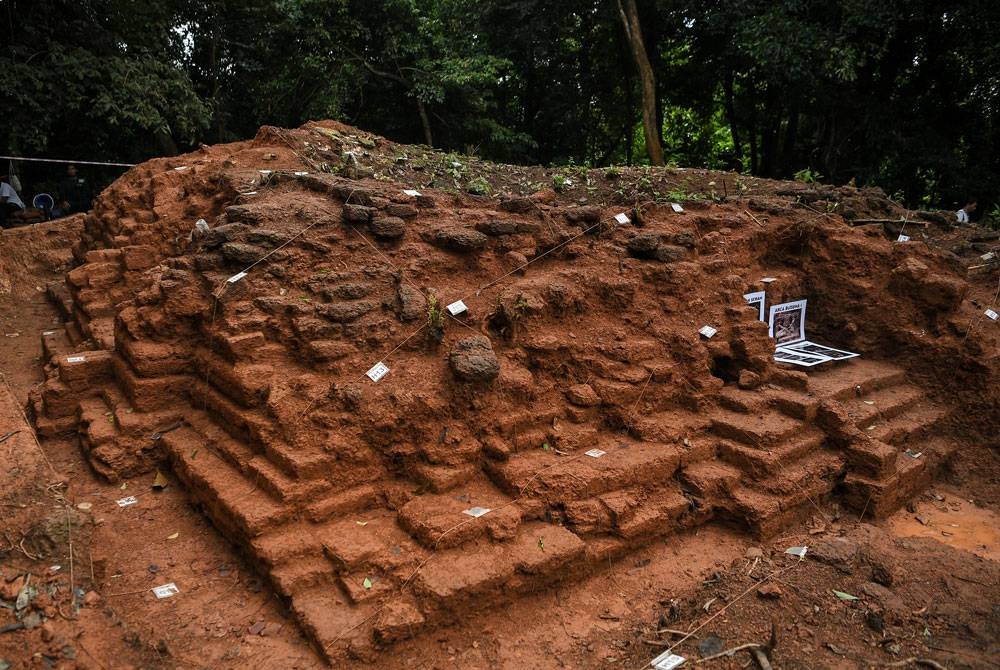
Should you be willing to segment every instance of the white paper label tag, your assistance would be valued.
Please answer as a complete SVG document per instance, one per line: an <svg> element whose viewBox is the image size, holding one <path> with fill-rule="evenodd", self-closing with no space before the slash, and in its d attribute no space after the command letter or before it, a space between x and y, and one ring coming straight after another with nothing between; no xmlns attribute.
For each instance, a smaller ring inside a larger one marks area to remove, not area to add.
<svg viewBox="0 0 1000 670"><path fill-rule="evenodd" d="M773 277L765 277L760 280L763 283L768 284L773 282L777 280L777 278Z"/></svg>
<svg viewBox="0 0 1000 670"><path fill-rule="evenodd" d="M171 597L179 593L179 588L173 583L169 583L164 585L152 588L152 590L158 600Z"/></svg>
<svg viewBox="0 0 1000 670"><path fill-rule="evenodd" d="M804 558L807 552L807 546L797 546L786 549L785 553L794 556L801 558Z"/></svg>
<svg viewBox="0 0 1000 670"><path fill-rule="evenodd" d="M299 177L308 175L309 173L306 171L297 171L293 173L295 176L299 176Z"/></svg>
<svg viewBox="0 0 1000 670"><path fill-rule="evenodd" d="M683 207L678 203L671 203L671 207L673 211L677 213L681 213L685 211Z"/></svg>
<svg viewBox="0 0 1000 670"><path fill-rule="evenodd" d="M272 172L271 170L259 170L259 173L264 176L267 176L273 173Z"/></svg>
<svg viewBox="0 0 1000 670"><path fill-rule="evenodd" d="M909 242L911 238L908 236L901 233L898 237L897 240L899 242Z"/></svg>
<svg viewBox="0 0 1000 670"><path fill-rule="evenodd" d="M422 195L419 191L411 189L406 189L402 191L406 195L412 197L418 197Z"/></svg>
<svg viewBox="0 0 1000 670"><path fill-rule="evenodd" d="M630 218L624 213L620 213L614 216L616 222L623 225L628 224L631 222Z"/></svg>
<svg viewBox="0 0 1000 670"><path fill-rule="evenodd" d="M86 362L86 356L71 356L66 359L66 363L79 363Z"/></svg>
<svg viewBox="0 0 1000 670"><path fill-rule="evenodd" d="M48 330L50 331L43 331L42 335L46 337L50 336L55 335L56 331L52 330Z"/></svg>
<svg viewBox="0 0 1000 670"><path fill-rule="evenodd" d="M173 168L176 171L180 171L187 170L188 168L188 166L181 166Z"/></svg>
<svg viewBox="0 0 1000 670"><path fill-rule="evenodd" d="M445 307L453 317L464 312L467 311L467 307L461 299L455 302L450 304Z"/></svg>
<svg viewBox="0 0 1000 670"><path fill-rule="evenodd" d="M996 321L1000 316L997 312L992 309L987 309L984 313L990 320Z"/></svg>
<svg viewBox="0 0 1000 670"><path fill-rule="evenodd" d="M476 506L469 509L463 511L463 513L474 518L478 518L486 514L492 510L489 508L485 508Z"/></svg>
<svg viewBox="0 0 1000 670"><path fill-rule="evenodd" d="M123 498L116 501L119 507L124 508L138 503L138 499L134 496L130 496Z"/></svg>
<svg viewBox="0 0 1000 670"><path fill-rule="evenodd" d="M673 670L683 665L687 660L685 657L674 654L668 651L653 659L649 664L656 670Z"/></svg>
<svg viewBox="0 0 1000 670"><path fill-rule="evenodd" d="M238 282L247 276L247 272L243 271L228 278L227 281L228 284L234 284Z"/></svg>
<svg viewBox="0 0 1000 670"><path fill-rule="evenodd" d="M718 331L714 328L710 326L706 325L706 326L702 327L698 332L703 336L708 339L712 338Z"/></svg>
<svg viewBox="0 0 1000 670"><path fill-rule="evenodd" d="M376 382L380 381L390 370L381 360L365 373L371 381Z"/></svg>
<svg viewBox="0 0 1000 670"><path fill-rule="evenodd" d="M257 191L250 191L240 194L245 196L256 195L257 193Z"/></svg>
<svg viewBox="0 0 1000 670"><path fill-rule="evenodd" d="M606 452L602 450L594 448L583 453L588 456L594 458L599 458L606 454Z"/></svg>

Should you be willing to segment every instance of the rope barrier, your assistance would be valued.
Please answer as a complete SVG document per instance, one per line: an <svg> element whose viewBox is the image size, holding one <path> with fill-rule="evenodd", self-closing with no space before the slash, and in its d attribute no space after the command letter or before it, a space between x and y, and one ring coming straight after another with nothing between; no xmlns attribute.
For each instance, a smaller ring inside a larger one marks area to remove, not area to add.
<svg viewBox="0 0 1000 670"><path fill-rule="evenodd" d="M109 162L57 159L35 158L12 156L0 156L0 160L12 160L26 162L52 163L61 164L84 165L106 166L125 167L133 167L137 164L127 163Z"/></svg>

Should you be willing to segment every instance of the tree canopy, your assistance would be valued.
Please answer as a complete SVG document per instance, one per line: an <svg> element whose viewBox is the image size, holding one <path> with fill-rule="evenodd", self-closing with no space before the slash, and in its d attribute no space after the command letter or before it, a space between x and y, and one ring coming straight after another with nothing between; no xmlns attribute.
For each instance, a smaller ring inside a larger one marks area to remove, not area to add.
<svg viewBox="0 0 1000 670"><path fill-rule="evenodd" d="M294 126L313 118L336 118L402 142L423 143L516 163L601 165L645 162L653 113L664 160L682 165L735 169L763 176L788 177L804 171L829 181L879 185L913 205L951 206L967 195L993 201L1000 184L1000 54L994 41L1000 27L1000 4L988 0L706 0L696 3L667 0L171 0L149 3L121 0L3 0L6 38L0 56L7 83L0 136L8 152L134 161L252 135L263 124Z"/></svg>

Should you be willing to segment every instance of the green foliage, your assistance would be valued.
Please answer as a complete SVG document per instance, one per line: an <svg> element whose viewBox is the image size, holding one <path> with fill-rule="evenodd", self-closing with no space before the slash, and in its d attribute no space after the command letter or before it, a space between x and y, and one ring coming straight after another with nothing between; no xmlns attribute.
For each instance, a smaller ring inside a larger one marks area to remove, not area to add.
<svg viewBox="0 0 1000 670"><path fill-rule="evenodd" d="M439 342L443 339L444 331L444 317L442 308L439 301L435 295L429 295L427 302L427 316L428 336L435 342Z"/></svg>
<svg viewBox="0 0 1000 670"><path fill-rule="evenodd" d="M794 173L794 179L796 181L808 184L818 183L823 179L823 175L807 167L800 170Z"/></svg>
<svg viewBox="0 0 1000 670"><path fill-rule="evenodd" d="M11 3L0 62L8 78L0 137L9 151L126 160L178 152L198 144L251 137L261 124L296 126L312 118L337 118L404 143L427 142L451 152L471 146L488 159L546 165L632 165L646 155L639 116L638 84L615 2L556 0L166 0L151 4L122 0L36 1ZM828 4L813 0L738 0L704 3L659 0L639 5L644 38L655 73L665 159L675 165L729 169L775 177L877 184L916 205L955 207L962 197L1000 192L1000 50L988 48L989 36L1000 34L1000 2L962 0L944 5L926 0L852 0ZM638 191L651 198L671 198L676 190L643 175ZM551 186L564 189L568 180L590 188L586 172L562 168ZM456 189L489 187L462 167L452 169ZM617 169L608 168L605 179L617 180Z"/></svg>

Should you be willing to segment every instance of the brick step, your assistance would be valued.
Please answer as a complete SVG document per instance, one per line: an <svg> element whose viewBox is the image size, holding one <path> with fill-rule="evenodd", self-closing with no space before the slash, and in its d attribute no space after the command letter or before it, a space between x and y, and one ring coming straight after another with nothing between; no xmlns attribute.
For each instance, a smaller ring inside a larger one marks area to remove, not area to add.
<svg viewBox="0 0 1000 670"><path fill-rule="evenodd" d="M425 547L438 550L462 545L487 535L498 542L510 538L521 523L522 511L518 504L511 505L508 497L493 487L481 481L475 481L463 488L463 494L428 494L416 496L400 508L398 514L398 524ZM476 519L463 512L474 507L489 508L490 512Z"/></svg>
<svg viewBox="0 0 1000 670"><path fill-rule="evenodd" d="M575 534L588 537L588 545L596 537L611 535L628 540L634 540L668 534L688 525L692 503L684 496L678 484L669 479L661 488L650 490L635 488L616 491L593 498L566 503L562 508L562 516L566 524Z"/></svg>
<svg viewBox="0 0 1000 670"><path fill-rule="evenodd" d="M754 480L774 475L786 465L820 448L825 440L825 435L812 428L806 428L800 436L766 449L758 448L726 440L718 441L718 452L721 459L742 469L749 478Z"/></svg>
<svg viewBox="0 0 1000 670"><path fill-rule="evenodd" d="M898 448L875 439L870 439L862 441L857 441L846 448L843 453L848 467L854 474L875 479L879 479L891 475L899 452Z"/></svg>
<svg viewBox="0 0 1000 670"><path fill-rule="evenodd" d="M317 554L305 554L289 558L284 562L273 567L269 570L268 575L276 591L284 597L292 597L296 594L318 586L328 586L335 583L336 577L333 566L322 553Z"/></svg>
<svg viewBox="0 0 1000 670"><path fill-rule="evenodd" d="M838 365L809 376L809 390L816 398L830 398L842 400L859 397L856 387L861 386L860 398L877 390L904 383L907 377L905 371L891 364L860 358L848 360L845 365Z"/></svg>
<svg viewBox="0 0 1000 670"><path fill-rule="evenodd" d="M267 569L290 561L301 556L322 554L323 550L322 541L314 534L314 525L304 522L296 522L283 525L275 529L254 537L250 541L254 556L262 563L262 568Z"/></svg>
<svg viewBox="0 0 1000 670"><path fill-rule="evenodd" d="M682 446L648 442L608 441L606 437L594 446L606 452L602 457L593 458L579 451L571 456L558 456L552 450L546 451L541 449L516 455L506 462L487 462L486 467L492 479L507 493L514 496L528 494L547 502L562 502L594 497L607 492L639 485L653 484L670 479L679 466L685 450Z"/></svg>
<svg viewBox="0 0 1000 670"><path fill-rule="evenodd" d="M948 462L956 449L956 445L944 440L932 440L911 448L916 452L922 453L919 458L912 458L899 451L891 475L878 479L863 476L857 473L849 473L845 479L843 487L843 497L846 504L866 518L883 518L892 513L929 485L933 478Z"/></svg>
<svg viewBox="0 0 1000 670"><path fill-rule="evenodd" d="M263 438L270 432L271 422L257 411L243 408L219 392L214 387L205 384L203 378L192 381L189 388L190 402L191 406L208 414L226 432L235 439L246 443L257 452L263 451Z"/></svg>
<svg viewBox="0 0 1000 670"><path fill-rule="evenodd" d="M696 496L707 499L714 499L720 497L728 497L743 477L744 473L738 468L723 461L713 459L691 464L680 471L680 480Z"/></svg>
<svg viewBox="0 0 1000 670"><path fill-rule="evenodd" d="M380 496L378 488L370 481L345 489L330 491L304 506L304 515L310 522L318 524L329 520L336 515L342 515L372 507ZM372 481L379 478L374 477Z"/></svg>
<svg viewBox="0 0 1000 670"><path fill-rule="evenodd" d="M633 510L631 514L622 516L616 519L613 529L614 534L633 543L640 540L645 541L652 538L672 533L693 525L705 516L691 513L691 503L681 492L675 483L651 493L645 502ZM703 507L704 512L709 512L708 507Z"/></svg>
<svg viewBox="0 0 1000 670"><path fill-rule="evenodd" d="M260 488L249 481L226 461L208 448L202 436L190 427L184 426L163 435L160 442L169 457L179 478L184 482L193 498L203 504L206 513L223 532L246 541L271 529L290 518L294 510L291 506L281 504Z"/></svg>
<svg viewBox="0 0 1000 670"><path fill-rule="evenodd" d="M510 596L548 586L574 574L573 564L582 563L585 553L584 541L564 527L533 521L520 527L515 538L501 544L482 539L453 550L440 551L422 567L413 582L413 591L420 599L426 617L431 618L430 609L436 610L437 619L443 621L458 613L481 608L480 603L491 601L500 593ZM495 597L481 598L488 594Z"/></svg>
<svg viewBox="0 0 1000 670"><path fill-rule="evenodd" d="M506 413L498 420L495 426L497 434L506 438L513 439L522 433L537 432L545 433L551 430L553 420L560 417L560 411L556 408L546 406L546 407L533 408ZM541 446L540 442L537 446Z"/></svg>
<svg viewBox="0 0 1000 670"><path fill-rule="evenodd" d="M313 448L298 447L289 443L276 435L263 439L263 451L271 461L289 475L301 479L306 479L325 476L329 474L336 461L336 456Z"/></svg>
<svg viewBox="0 0 1000 670"><path fill-rule="evenodd" d="M57 308L62 321L71 321L74 319L73 302L70 292L65 280L61 281L51 282L46 285L46 296L53 306Z"/></svg>
<svg viewBox="0 0 1000 670"><path fill-rule="evenodd" d="M384 614L374 617L379 607L375 601L353 605L337 586L319 586L299 592L291 598L290 609L307 637L328 662L335 667L350 656L356 656L360 650L371 651L374 633L380 625ZM414 608L416 615L409 623L411 629L419 629L423 623L423 617L419 615L419 611Z"/></svg>
<svg viewBox="0 0 1000 670"><path fill-rule="evenodd" d="M260 406L266 398L275 368L271 363L248 363L240 362L232 363L221 356L206 349L200 349L196 352L193 364L199 378L207 381L213 388L244 408L250 409Z"/></svg>
<svg viewBox="0 0 1000 670"><path fill-rule="evenodd" d="M775 410L795 419L803 421L810 421L815 417L819 403L818 399L800 391L774 386L766 386L754 391L742 390L734 386L727 386L719 391L719 404L725 409L744 414L764 414L771 410Z"/></svg>
<svg viewBox="0 0 1000 670"><path fill-rule="evenodd" d="M192 408L185 418L185 422L200 435L205 444L236 469L245 474L249 462L257 454L250 446L245 443L235 439L220 427L205 413Z"/></svg>
<svg viewBox="0 0 1000 670"><path fill-rule="evenodd" d="M328 559L338 572L345 574L366 572L373 575L387 573L407 568L414 569L428 554L399 524L395 513L386 509L358 510L347 518L314 527L313 532L319 540Z"/></svg>
<svg viewBox="0 0 1000 670"><path fill-rule="evenodd" d="M912 442L918 442L929 437L935 425L949 414L949 409L927 400L907 407L906 411L886 421L879 421L862 427L863 431L872 438L895 446L907 445Z"/></svg>
<svg viewBox="0 0 1000 670"><path fill-rule="evenodd" d="M441 493L453 489L471 480L480 472L480 467L472 463L457 465L431 464L421 461L413 464L409 473L421 484L428 487L432 492Z"/></svg>
<svg viewBox="0 0 1000 670"><path fill-rule="evenodd" d="M71 355L73 348L72 344L65 328L61 327L54 327L41 332L40 336L42 347L44 361L50 361L53 357L58 358Z"/></svg>
<svg viewBox="0 0 1000 670"><path fill-rule="evenodd" d="M101 397L90 397L79 400L79 429L87 445L91 449L113 441L118 436L119 432L114 418L114 414Z"/></svg>
<svg viewBox="0 0 1000 670"><path fill-rule="evenodd" d="M124 359L119 356L114 356L112 362L114 374L131 406L136 410L142 412L149 412L166 408L180 401L185 390L191 384L191 378L184 375L173 375L151 378L139 377Z"/></svg>
<svg viewBox="0 0 1000 670"><path fill-rule="evenodd" d="M638 417L629 431L642 441L653 442L670 443L683 442L687 438L705 432L710 425L710 421L706 415L701 413L691 413L672 410L664 412L657 412Z"/></svg>
<svg viewBox="0 0 1000 670"><path fill-rule="evenodd" d="M869 392L862 397L854 397L840 401L857 426L863 430L873 423L886 422L905 412L925 398L923 391L917 387L909 385L899 385Z"/></svg>
<svg viewBox="0 0 1000 670"><path fill-rule="evenodd" d="M816 510L805 496L800 500L791 500L785 497L746 487L737 487L730 501L722 508L730 516L745 524L756 538L762 540L772 537L785 528L807 516ZM822 499L827 490L816 490L809 493L816 504L822 505Z"/></svg>
<svg viewBox="0 0 1000 670"><path fill-rule="evenodd" d="M844 458L840 452L827 449L820 449L807 454L793 462L786 464L775 476L762 479L754 483L751 487L773 494L780 495L794 503L810 497L815 492L824 492L832 490L845 471Z"/></svg>
<svg viewBox="0 0 1000 670"><path fill-rule="evenodd" d="M803 431L803 422L776 412L769 412L762 415L750 415L724 410L713 413L711 427L713 433L724 438L761 448L777 445Z"/></svg>

